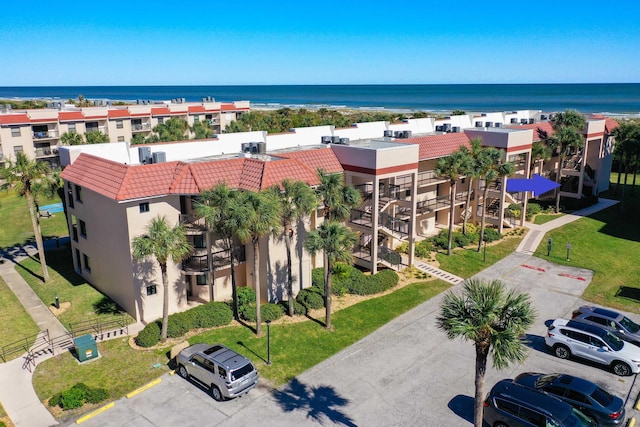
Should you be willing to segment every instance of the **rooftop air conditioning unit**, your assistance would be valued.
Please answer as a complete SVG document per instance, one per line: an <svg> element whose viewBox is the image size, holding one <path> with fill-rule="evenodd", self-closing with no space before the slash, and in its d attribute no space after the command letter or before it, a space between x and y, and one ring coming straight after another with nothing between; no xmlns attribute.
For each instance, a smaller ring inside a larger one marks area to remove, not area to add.
<svg viewBox="0 0 640 427"><path fill-rule="evenodd" d="M485 127L492 127L493 123L491 122L485 122Z"/></svg>
<svg viewBox="0 0 640 427"><path fill-rule="evenodd" d="M524 118L520 120L520 123L523 124L527 124L528 122L529 121L525 118Z"/></svg>
<svg viewBox="0 0 640 427"><path fill-rule="evenodd" d="M257 150L258 154L266 154L266 143L264 142L257 142Z"/></svg>
<svg viewBox="0 0 640 427"><path fill-rule="evenodd" d="M549 120L553 120L555 118L555 114L550 114L549 116Z"/></svg>
<svg viewBox="0 0 640 427"><path fill-rule="evenodd" d="M517 124L518 120L517 118L511 118L510 121L510 123L515 124Z"/></svg>
<svg viewBox="0 0 640 427"><path fill-rule="evenodd" d="M485 113L481 113L482 118L483 117L486 117L488 115Z"/></svg>
<svg viewBox="0 0 640 427"><path fill-rule="evenodd" d="M241 152L246 153L250 153L251 151L251 143L242 143L241 146Z"/></svg>
<svg viewBox="0 0 640 427"><path fill-rule="evenodd" d="M546 121L548 119L547 115L544 115L544 114L540 116L540 118L542 121Z"/></svg>
<svg viewBox="0 0 640 427"><path fill-rule="evenodd" d="M349 145L349 138L340 138L339 143L339 144L344 145Z"/></svg>
<svg viewBox="0 0 640 427"><path fill-rule="evenodd" d="M383 136L386 137L393 137L393 131L391 130L384 130L383 132Z"/></svg>
<svg viewBox="0 0 640 427"><path fill-rule="evenodd" d="M475 123L475 127L478 128L482 128L483 126L483 122L481 121L476 121Z"/></svg>
<svg viewBox="0 0 640 427"><path fill-rule="evenodd" d="M402 138L403 132L401 131L394 131L394 137L397 138Z"/></svg>
<svg viewBox="0 0 640 427"><path fill-rule="evenodd" d="M442 126L444 127L444 131L447 132L451 132L452 125L450 123L446 123Z"/></svg>
<svg viewBox="0 0 640 427"><path fill-rule="evenodd" d="M530 118L528 123L530 124L534 124L535 122L535 118Z"/></svg>
<svg viewBox="0 0 640 427"><path fill-rule="evenodd" d="M331 143L332 142L334 144L339 144L340 142L340 136L336 135L335 135L331 137L332 139Z"/></svg>
<svg viewBox="0 0 640 427"><path fill-rule="evenodd" d="M139 161L142 164L148 164L152 162L152 160L151 151L149 147L138 147Z"/></svg>
<svg viewBox="0 0 640 427"><path fill-rule="evenodd" d="M499 128L503 127L502 126L502 123L500 122L495 122L494 125L494 127Z"/></svg>
<svg viewBox="0 0 640 427"><path fill-rule="evenodd" d="M407 130L405 131L404 132L404 138L411 138L412 136L412 131L408 130Z"/></svg>
<svg viewBox="0 0 640 427"><path fill-rule="evenodd" d="M164 152L154 152L152 155L152 160L154 164L157 163L162 163L166 162L166 153Z"/></svg>
<svg viewBox="0 0 640 427"><path fill-rule="evenodd" d="M435 127L436 132L444 132L444 127L440 125L436 126Z"/></svg>
<svg viewBox="0 0 640 427"><path fill-rule="evenodd" d="M321 143L324 144L330 144L332 141L332 137L330 136L322 136L321 139Z"/></svg>
<svg viewBox="0 0 640 427"><path fill-rule="evenodd" d="M458 126L453 126L452 129L452 133L459 133L460 131L460 127Z"/></svg>

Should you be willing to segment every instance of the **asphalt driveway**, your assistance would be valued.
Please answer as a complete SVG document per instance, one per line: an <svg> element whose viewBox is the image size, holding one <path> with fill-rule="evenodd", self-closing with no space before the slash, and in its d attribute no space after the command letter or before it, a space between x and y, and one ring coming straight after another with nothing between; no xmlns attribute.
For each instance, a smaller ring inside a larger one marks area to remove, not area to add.
<svg viewBox="0 0 640 427"><path fill-rule="evenodd" d="M216 402L201 388L176 376L165 375L160 384L132 398L117 400L115 407L83 423L87 426L188 426L217 425L226 427L255 425L270 426L334 425L353 426L405 426L472 425L475 353L471 342L450 341L434 326L441 299L440 295L399 317L360 341L302 374L295 380L276 391L260 386L241 398L222 403ZM541 259L518 253L514 253L478 275L488 279L500 278L518 291L529 293L537 312L536 322L529 332L529 356L523 364L498 372L490 367L487 372L486 391L497 381L525 371L548 372L562 372L581 376L601 384L627 401L628 416L636 414L632 408L640 388L634 376L621 378L600 367L570 360L559 360L544 349L545 320L570 316L573 309L584 303L580 297L592 277L592 271L554 265Z"/></svg>

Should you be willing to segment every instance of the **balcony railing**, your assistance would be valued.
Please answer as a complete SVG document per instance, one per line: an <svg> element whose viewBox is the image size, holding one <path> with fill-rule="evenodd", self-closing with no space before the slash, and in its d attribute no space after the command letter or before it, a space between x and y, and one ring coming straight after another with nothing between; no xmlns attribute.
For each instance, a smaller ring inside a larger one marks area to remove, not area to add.
<svg viewBox="0 0 640 427"><path fill-rule="evenodd" d="M402 219L389 215L385 213L380 213L380 225L394 232L398 233L402 235L409 235L409 225L410 225L408 220Z"/></svg>
<svg viewBox="0 0 640 427"><path fill-rule="evenodd" d="M45 148L36 148L35 153L36 157L42 157L53 156L58 155L58 151L57 149Z"/></svg>
<svg viewBox="0 0 640 427"><path fill-rule="evenodd" d="M151 127L149 123L143 123L139 124L133 124L131 125L132 129L133 132L146 131L152 130L151 129Z"/></svg>
<svg viewBox="0 0 640 427"><path fill-rule="evenodd" d="M192 231L196 230L203 231L207 229L206 224L204 219L191 214L180 214L179 219L180 224L184 226L187 230Z"/></svg>
<svg viewBox="0 0 640 427"><path fill-rule="evenodd" d="M442 195L434 198L422 201L417 203L416 207L418 214L422 214L428 212L432 212L436 210L450 207L450 195ZM464 192L459 192L455 195L454 202L456 204L466 201L467 193L466 191Z"/></svg>
<svg viewBox="0 0 640 427"><path fill-rule="evenodd" d="M47 131L36 131L32 132L33 139L45 139L58 138L58 132L54 130L51 130Z"/></svg>
<svg viewBox="0 0 640 427"><path fill-rule="evenodd" d="M102 133L107 134L108 134L108 128L105 126L99 126L91 127L87 126L86 128L86 132L99 131Z"/></svg>
<svg viewBox="0 0 640 427"><path fill-rule="evenodd" d="M231 259L230 254L232 253L228 250L220 250L212 253L213 259L213 264L215 269L225 267L230 265ZM238 246L234 248L234 254L235 262L237 263L246 262L246 254L244 246Z"/></svg>
<svg viewBox="0 0 640 427"><path fill-rule="evenodd" d="M183 266L183 270L187 272L208 272L209 268L207 256L206 254L202 255L193 255L184 260L182 264Z"/></svg>
<svg viewBox="0 0 640 427"><path fill-rule="evenodd" d="M445 181L447 179L440 177L438 177L434 170L419 172L418 174L417 183L419 187Z"/></svg>

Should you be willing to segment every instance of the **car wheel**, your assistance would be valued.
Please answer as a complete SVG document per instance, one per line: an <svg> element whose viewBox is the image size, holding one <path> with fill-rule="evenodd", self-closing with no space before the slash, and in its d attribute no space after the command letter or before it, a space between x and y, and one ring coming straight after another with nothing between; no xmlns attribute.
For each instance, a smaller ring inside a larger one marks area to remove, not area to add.
<svg viewBox="0 0 640 427"><path fill-rule="evenodd" d="M557 345L554 349L554 354L559 358L564 359L568 359L571 355L569 348L563 345Z"/></svg>
<svg viewBox="0 0 640 427"><path fill-rule="evenodd" d="M612 369L615 374L621 376L627 376L631 375L631 370L629 366L626 363L618 361L615 361L612 365Z"/></svg>
<svg viewBox="0 0 640 427"><path fill-rule="evenodd" d="M189 378L189 374L185 367L181 365L180 365L178 369L178 373L182 378L187 379Z"/></svg>
<svg viewBox="0 0 640 427"><path fill-rule="evenodd" d="M219 401L225 400L220 390L217 386L212 384L211 387L210 391L212 396L214 400Z"/></svg>

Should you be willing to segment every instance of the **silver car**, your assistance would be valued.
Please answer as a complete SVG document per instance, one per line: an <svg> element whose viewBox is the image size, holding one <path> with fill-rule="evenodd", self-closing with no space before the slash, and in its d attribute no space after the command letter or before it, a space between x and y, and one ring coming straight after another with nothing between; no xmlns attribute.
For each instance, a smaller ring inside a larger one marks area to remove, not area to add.
<svg viewBox="0 0 640 427"><path fill-rule="evenodd" d="M582 306L573 312L573 319L576 320L605 328L615 334L622 339L640 346L640 326L627 317L618 312L608 309L590 306Z"/></svg>
<svg viewBox="0 0 640 427"><path fill-rule="evenodd" d="M245 357L221 344L206 344L202 343L190 346L182 350L178 355L176 359L178 375L186 379L191 378L196 380L209 389L212 396L216 401L220 401L236 397L247 392L258 384L258 373L251 361Z"/></svg>

